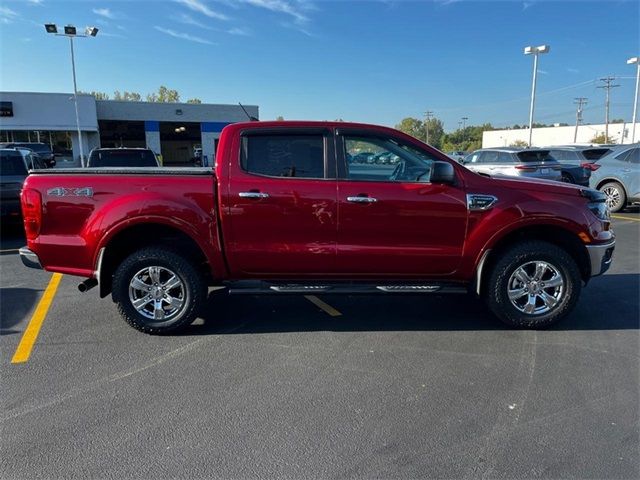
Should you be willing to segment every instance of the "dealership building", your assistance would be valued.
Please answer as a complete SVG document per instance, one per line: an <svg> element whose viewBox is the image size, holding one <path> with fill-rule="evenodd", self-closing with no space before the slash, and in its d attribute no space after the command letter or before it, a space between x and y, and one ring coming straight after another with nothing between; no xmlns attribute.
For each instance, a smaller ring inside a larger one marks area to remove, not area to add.
<svg viewBox="0 0 640 480"><path fill-rule="evenodd" d="M245 105L246 113L240 105L171 103L97 100L91 95L81 94L77 97L80 134L79 139L73 93L0 92L0 142L42 142L50 144L62 160L58 162L61 167L80 166L80 140L86 157L91 149L98 147L148 147L160 156L165 165L193 165L194 159L200 155L206 164L212 164L221 130L229 124L248 120L248 115L259 119L258 106Z"/></svg>

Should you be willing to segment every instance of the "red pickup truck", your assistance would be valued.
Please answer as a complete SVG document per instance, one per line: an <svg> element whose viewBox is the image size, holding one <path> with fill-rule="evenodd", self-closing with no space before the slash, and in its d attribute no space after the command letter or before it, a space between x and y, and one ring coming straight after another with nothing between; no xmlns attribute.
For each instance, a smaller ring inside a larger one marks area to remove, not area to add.
<svg viewBox="0 0 640 480"><path fill-rule="evenodd" d="M78 286L83 292L98 284L101 298L111 294L126 322L146 333L165 333L184 327L195 319L206 298L208 286L226 286L231 294L317 294L321 293L432 294L471 292L482 297L492 312L508 325L539 328L557 321L572 310L590 277L603 273L611 264L615 239L602 193L558 182L486 177L476 174L435 149L396 130L370 125L336 122L251 122L228 125L221 134L215 168L107 168L35 171L27 178L20 196L28 245L19 252L25 265L87 278Z"/></svg>

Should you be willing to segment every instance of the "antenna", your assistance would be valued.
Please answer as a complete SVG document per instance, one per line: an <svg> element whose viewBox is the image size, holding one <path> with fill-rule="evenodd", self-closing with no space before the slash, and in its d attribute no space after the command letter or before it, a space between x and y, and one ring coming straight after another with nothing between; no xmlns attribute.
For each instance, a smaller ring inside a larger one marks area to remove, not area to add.
<svg viewBox="0 0 640 480"><path fill-rule="evenodd" d="M259 121L258 119L250 115L249 114L243 105L239 102L238 103L238 104L242 109L249 119L251 121Z"/></svg>

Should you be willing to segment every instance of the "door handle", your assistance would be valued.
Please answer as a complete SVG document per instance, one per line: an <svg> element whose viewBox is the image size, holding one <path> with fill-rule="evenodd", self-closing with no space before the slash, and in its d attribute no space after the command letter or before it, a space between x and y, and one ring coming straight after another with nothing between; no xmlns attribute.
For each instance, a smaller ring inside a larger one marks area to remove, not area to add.
<svg viewBox="0 0 640 480"><path fill-rule="evenodd" d="M267 193L257 192L251 191L249 192L240 192L239 195L240 198L261 199L269 198L269 194Z"/></svg>
<svg viewBox="0 0 640 480"><path fill-rule="evenodd" d="M351 196L346 198L348 202L357 203L373 203L377 202L377 199L375 198L370 197L366 196Z"/></svg>

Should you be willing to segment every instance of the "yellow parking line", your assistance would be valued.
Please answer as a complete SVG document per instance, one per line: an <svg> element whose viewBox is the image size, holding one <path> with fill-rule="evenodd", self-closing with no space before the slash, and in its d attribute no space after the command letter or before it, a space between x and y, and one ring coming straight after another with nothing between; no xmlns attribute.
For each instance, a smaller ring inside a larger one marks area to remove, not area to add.
<svg viewBox="0 0 640 480"><path fill-rule="evenodd" d="M331 316L335 317L340 316L343 314L331 306L319 299L318 297L310 295L305 295L305 298Z"/></svg>
<svg viewBox="0 0 640 480"><path fill-rule="evenodd" d="M55 295L62 277L61 273L54 273L51 278L22 337L11 361L13 364L26 362L29 358L33 347L37 339L41 327Z"/></svg>
<svg viewBox="0 0 640 480"><path fill-rule="evenodd" d="M628 220L638 222L640 222L640 218L628 217L626 217L618 215L611 215L612 218L623 220Z"/></svg>

